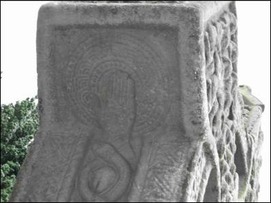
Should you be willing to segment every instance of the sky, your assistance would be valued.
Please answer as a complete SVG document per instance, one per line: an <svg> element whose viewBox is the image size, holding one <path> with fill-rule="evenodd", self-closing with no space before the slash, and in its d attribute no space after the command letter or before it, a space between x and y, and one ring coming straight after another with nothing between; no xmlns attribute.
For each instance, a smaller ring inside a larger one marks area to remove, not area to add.
<svg viewBox="0 0 271 203"><path fill-rule="evenodd" d="M259 194L259 201L270 201L270 107L270 1L237 1L238 29L238 45L239 49L238 66L238 76L240 85L244 84L250 86L253 94L265 104L265 111L262 117L262 129L264 133L264 142L262 148L263 164L260 173L261 190ZM21 1L5 2L1 1L1 72L1 104L13 103L20 100L37 95L36 49L36 33L37 15L39 7L46 2L36 1Z"/></svg>

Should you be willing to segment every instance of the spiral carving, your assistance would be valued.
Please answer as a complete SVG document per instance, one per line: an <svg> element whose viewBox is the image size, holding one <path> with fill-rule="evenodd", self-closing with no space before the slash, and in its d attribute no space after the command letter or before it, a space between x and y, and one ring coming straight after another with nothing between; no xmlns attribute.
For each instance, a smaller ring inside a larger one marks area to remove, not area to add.
<svg viewBox="0 0 271 203"><path fill-rule="evenodd" d="M170 100L172 97L172 76L174 73L172 63L164 49L156 40L148 41L141 36L136 35L131 29L124 29L120 30L114 29L99 28L91 30L89 35L76 49L71 51L70 56L66 64L67 70L64 83L67 89L67 98L71 105L74 116L85 125L98 129L96 134L92 133L92 139L89 146L85 146L89 152L83 159L84 164L78 175L76 175L76 192L71 196L76 200L78 196L83 201L117 201L124 197L131 181L131 171L136 170L137 164L140 154L140 148L139 144L133 144L131 140L132 136L142 136L151 132L159 126L163 122L170 107ZM142 31L138 34L146 35L147 31Z"/></svg>
<svg viewBox="0 0 271 203"><path fill-rule="evenodd" d="M90 149L86 156L84 163L77 181L77 185L79 194L82 201L117 201L122 195L129 187L131 175L131 170L129 165L121 155L117 151L114 147L109 144L105 143L95 143Z"/></svg>
<svg viewBox="0 0 271 203"><path fill-rule="evenodd" d="M169 108L169 97L165 96L170 90L169 86L171 70L168 68L167 59L164 54L153 45L129 31L122 31L106 29L100 29L94 32L74 50L72 52L67 63L66 83L66 87L68 91L68 99L73 107L73 112L79 120L87 125L93 124L99 126L96 109L100 104L100 98L101 92L98 87L99 81L106 72L114 70L122 71L128 74L134 80L136 88L135 97L137 108L134 129L135 133L143 134L151 131L159 125L163 120L165 114Z"/></svg>

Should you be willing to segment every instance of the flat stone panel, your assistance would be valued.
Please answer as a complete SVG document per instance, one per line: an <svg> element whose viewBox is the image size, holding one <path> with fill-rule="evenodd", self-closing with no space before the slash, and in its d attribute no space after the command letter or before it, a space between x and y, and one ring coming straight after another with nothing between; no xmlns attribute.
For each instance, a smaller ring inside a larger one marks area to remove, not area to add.
<svg viewBox="0 0 271 203"><path fill-rule="evenodd" d="M51 42L54 49L54 65L49 73L53 75L54 84L52 86L60 87L55 97L64 93L62 98L54 98L54 92L51 93L51 98L62 103L55 110L52 116L56 118L56 122L69 122L69 120L100 128L106 121L102 114L109 110L117 101L119 108L126 107L130 112L122 112L126 114L121 122L122 123L127 119L133 123L133 131L142 134L147 133L161 125L169 111L171 105L177 97L178 93L178 75L179 77L177 48L175 43L177 39L177 31L166 27L149 29L117 27L108 28L102 27L89 27L76 26L72 27L55 27L55 39ZM114 120L121 116L121 112L115 114ZM113 113L120 109L112 109Z"/></svg>

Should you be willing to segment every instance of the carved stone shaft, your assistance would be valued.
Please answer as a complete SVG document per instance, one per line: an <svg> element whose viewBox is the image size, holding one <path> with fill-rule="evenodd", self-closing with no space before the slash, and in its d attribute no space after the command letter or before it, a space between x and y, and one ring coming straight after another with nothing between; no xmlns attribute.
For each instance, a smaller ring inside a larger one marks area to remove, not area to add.
<svg viewBox="0 0 271 203"><path fill-rule="evenodd" d="M238 87L237 74L237 31L235 2L200 2L174 1L164 2L61 2L45 4L39 11L37 35L38 88L40 119L40 127L20 172L10 201L132 201L200 201L256 201L259 188L258 175L261 159L259 151L262 140L262 133L260 129L260 117L264 107L251 93L248 87Z"/></svg>

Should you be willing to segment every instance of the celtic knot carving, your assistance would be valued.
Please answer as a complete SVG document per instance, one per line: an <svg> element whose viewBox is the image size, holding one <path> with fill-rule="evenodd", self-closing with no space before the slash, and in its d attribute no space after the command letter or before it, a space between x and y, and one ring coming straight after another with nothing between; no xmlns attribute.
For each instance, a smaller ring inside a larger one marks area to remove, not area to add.
<svg viewBox="0 0 271 203"><path fill-rule="evenodd" d="M236 181L237 183L236 167L234 163L234 154L236 150L235 139L235 135L237 128L238 110L236 110L237 106L237 75L236 71L237 55L237 47L236 34L237 30L235 14L229 11L224 11L217 20L211 20L207 23L204 37L205 51L206 71L207 93L209 109L209 115L210 125L212 129L213 136L216 138L217 142L218 153L220 158L221 184L221 201L233 201L236 197L235 190L236 192Z"/></svg>

